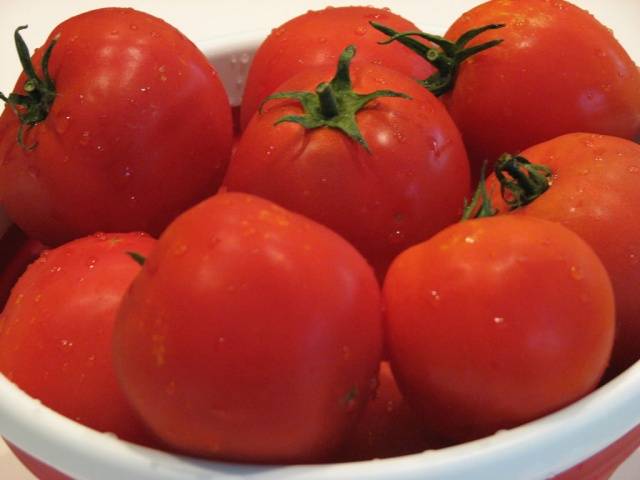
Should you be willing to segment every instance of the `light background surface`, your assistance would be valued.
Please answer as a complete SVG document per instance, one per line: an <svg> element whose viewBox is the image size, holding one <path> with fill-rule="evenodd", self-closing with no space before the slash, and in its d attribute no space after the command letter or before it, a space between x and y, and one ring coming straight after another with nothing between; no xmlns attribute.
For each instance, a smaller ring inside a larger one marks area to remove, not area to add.
<svg viewBox="0 0 640 480"><path fill-rule="evenodd" d="M480 2L476 0L368 0L361 2L354 0L300 0L292 3L282 0L271 0L267 3L248 0L113 0L109 1L97 0L57 1L32 0L28 2L13 0L2 0L2 10L0 14L0 90L7 95L13 89L20 67L14 48L12 36L16 26L28 24L29 28L21 33L31 49L42 44L51 30L59 23L70 16L90 9L107 6L128 6L159 16L179 29L199 46L219 38L257 31L266 31L305 11L332 5L364 4L390 8L395 12L411 20L421 28L436 33L443 33L447 26L462 13ZM637 32L640 21L640 0L572 0L578 5L589 10L603 23L613 29L615 35L636 62L640 64L640 37ZM34 478L15 459L4 443L0 439L0 480L30 480ZM611 480L638 480L640 476L640 449L619 469Z"/></svg>

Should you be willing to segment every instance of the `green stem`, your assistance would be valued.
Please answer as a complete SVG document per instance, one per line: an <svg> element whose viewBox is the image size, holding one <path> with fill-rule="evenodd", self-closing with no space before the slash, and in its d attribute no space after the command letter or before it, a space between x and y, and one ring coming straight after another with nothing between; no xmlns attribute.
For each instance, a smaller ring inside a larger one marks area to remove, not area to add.
<svg viewBox="0 0 640 480"><path fill-rule="evenodd" d="M326 82L322 82L316 89L320 103L320 110L323 117L329 119L338 115L339 109L336 96L332 89L330 84Z"/></svg>
<svg viewBox="0 0 640 480"><path fill-rule="evenodd" d="M303 115L286 115L276 121L276 125L285 122L297 123L306 129L312 129L324 127L334 128L341 131L369 151L368 145L360 131L356 119L356 114L370 102L381 97L397 97L411 99L406 94L389 90L378 90L370 93L362 94L353 91L350 75L350 64L356 52L355 46L349 45L342 53L339 59L335 75L329 82L322 82L316 87L315 92L296 91L288 92L278 92L267 97L260 105L260 112L266 102L276 99L293 99L299 101L303 109Z"/></svg>
<svg viewBox="0 0 640 480"><path fill-rule="evenodd" d="M137 252L136 252L129 251L125 253L130 256L131 260L132 259L141 266L145 266L144 265L146 261L146 257L143 255Z"/></svg>
<svg viewBox="0 0 640 480"><path fill-rule="evenodd" d="M481 169L479 182L472 198L471 202L465 204L461 221L469 220L473 218L482 218L496 215L497 211L493 206L490 198L486 189L485 176L486 162L484 162Z"/></svg>
<svg viewBox="0 0 640 480"><path fill-rule="evenodd" d="M42 80L36 72L28 48L19 31L26 29L26 25L17 27L14 33L14 40L19 59L27 79L23 87L26 94L11 93L8 97L0 92L0 99L9 105L20 121L20 125L17 135L17 142L23 149L30 150L36 147L36 143L28 146L24 143L24 133L46 118L56 97L55 85L49 73L49 63L53 49L59 39L59 35L53 38L42 57L41 64Z"/></svg>
<svg viewBox="0 0 640 480"><path fill-rule="evenodd" d="M495 165L494 170L497 178L500 183L502 196L511 210L521 207L530 203L544 193L550 187L550 179L552 172L550 168L546 166L532 163L522 156L514 156L507 154L503 154Z"/></svg>
<svg viewBox="0 0 640 480"><path fill-rule="evenodd" d="M466 47L469 42L485 31L504 27L504 24L490 24L470 30L461 35L457 41L453 42L440 36L418 31L398 32L389 27L373 22L369 22L372 26L388 36L388 39L378 43L385 44L397 41L409 48L434 66L438 70L426 79L419 82L436 96L440 96L453 88L458 72L460 64L473 55L502 43L502 39L496 39L470 47ZM435 45L439 48L433 48L412 38L412 36L421 37Z"/></svg>

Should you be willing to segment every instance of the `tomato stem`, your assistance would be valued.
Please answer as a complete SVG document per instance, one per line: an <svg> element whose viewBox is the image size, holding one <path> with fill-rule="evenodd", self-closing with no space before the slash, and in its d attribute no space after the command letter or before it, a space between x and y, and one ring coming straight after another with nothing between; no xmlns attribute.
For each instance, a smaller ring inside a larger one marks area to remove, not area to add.
<svg viewBox="0 0 640 480"><path fill-rule="evenodd" d="M391 28L375 22L369 22L375 28L390 37L379 44L387 44L397 41L409 48L437 68L436 72L420 83L435 95L440 96L453 88L460 64L471 56L500 44L504 40L496 39L470 47L466 47L469 42L482 33L488 30L503 28L505 24L490 24L467 31L454 42L437 35L419 31L397 32ZM412 36L423 38L440 48L435 48L415 40Z"/></svg>
<svg viewBox="0 0 640 480"><path fill-rule="evenodd" d="M544 193L550 186L551 169L546 166L532 163L522 156L514 156L507 154L503 154L495 165L494 169L496 176L500 183L502 196L511 210L521 207L530 203Z"/></svg>
<svg viewBox="0 0 640 480"><path fill-rule="evenodd" d="M56 96L55 85L50 75L48 66L53 49L59 39L59 35L53 38L42 57L41 63L42 79L37 75L27 46L20 34L21 30L28 28L26 24L15 29L14 34L14 40L19 59L27 79L23 86L26 95L16 93L12 93L7 97L0 91L0 99L9 105L20 121L20 125L17 135L17 143L26 150L30 150L36 147L36 142L28 147L24 142L25 126L27 131L47 117Z"/></svg>
<svg viewBox="0 0 640 480"><path fill-rule="evenodd" d="M328 119L334 117L338 115L339 109L337 102L336 96L332 89L330 84L326 82L322 82L315 90L319 97L320 105L321 112L323 117Z"/></svg>
<svg viewBox="0 0 640 480"><path fill-rule="evenodd" d="M265 102L276 99L294 99L301 103L304 113L300 115L286 115L279 119L275 125L285 122L297 123L307 129L313 129L323 127L338 129L369 151L368 145L361 133L356 121L356 114L371 101L380 97L398 97L406 99L411 99L406 94L389 90L379 90L366 94L360 94L353 91L350 75L350 64L356 52L355 46L349 45L342 53L339 59L335 76L328 82L322 82L316 87L315 92L296 91L284 92L278 92L267 97L262 103L259 110L261 113Z"/></svg>
<svg viewBox="0 0 640 480"><path fill-rule="evenodd" d="M461 222L473 218L477 218L490 217L496 215L497 211L493 206L490 198L486 189L485 178L486 162L484 162L481 169L479 183L470 203L465 202Z"/></svg>

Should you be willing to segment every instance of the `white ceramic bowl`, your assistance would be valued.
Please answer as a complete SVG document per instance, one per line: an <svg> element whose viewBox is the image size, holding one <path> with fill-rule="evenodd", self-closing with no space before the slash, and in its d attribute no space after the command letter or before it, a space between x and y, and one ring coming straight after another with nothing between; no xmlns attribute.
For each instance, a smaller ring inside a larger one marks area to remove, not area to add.
<svg viewBox="0 0 640 480"><path fill-rule="evenodd" d="M606 478L603 472L609 472L640 445L640 364L636 364L617 378L581 400L553 414L514 429L499 432L493 436L453 447L390 459L338 464L293 466L249 466L195 459L145 448L119 440L112 435L97 432L66 418L47 408L0 375L0 435L22 450L76 479L107 480L120 479L135 480L189 480L250 478L254 480L360 480L415 480L541 480L551 478L591 458L585 465L585 471L568 473L566 479ZM232 102L238 103L253 50L267 32L259 31L247 34L226 36L200 45L223 78ZM0 239L9 224L0 210Z"/></svg>

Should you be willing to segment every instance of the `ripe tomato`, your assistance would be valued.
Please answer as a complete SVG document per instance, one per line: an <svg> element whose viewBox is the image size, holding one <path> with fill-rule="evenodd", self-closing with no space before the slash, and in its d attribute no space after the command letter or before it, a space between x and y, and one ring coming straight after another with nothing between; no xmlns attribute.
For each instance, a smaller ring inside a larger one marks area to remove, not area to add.
<svg viewBox="0 0 640 480"><path fill-rule="evenodd" d="M529 421L573 402L593 389L597 384L609 360L615 329L613 292L606 270L592 249L579 237L561 224L530 217L512 215L470 220L451 226L426 241L403 252L390 267L383 289L386 304L388 341L391 365L401 390L423 418L427 427L440 435L458 441L476 438Z"/></svg>
<svg viewBox="0 0 640 480"><path fill-rule="evenodd" d="M457 83L446 101L449 111L461 130L473 166L472 170L477 173L483 161L495 162L503 152L518 152L530 146L562 134L583 131L633 138L640 134L640 75L633 61L608 29L586 11L562 0L520 0L516 2L491 0L462 15L448 30L445 37L455 39L471 27L493 23L507 24L503 29L488 32L475 41L484 41L502 37L501 44L477 55L461 65Z"/></svg>
<svg viewBox="0 0 640 480"><path fill-rule="evenodd" d="M583 131L612 135L632 139L640 135L640 74L635 64L610 31L586 11L563 0L489 0L468 11L453 23L444 36L453 43L469 30L487 25L504 24L503 28L487 30L468 43L469 47L499 39L503 42L471 57L460 64L453 89L442 97L461 132L470 158L473 175L476 179L485 160L490 167L503 152L516 153L530 146L562 134Z"/></svg>
<svg viewBox="0 0 640 480"><path fill-rule="evenodd" d="M340 453L340 461L358 461L379 458L387 458L421 452L439 446L435 439L430 439L427 432L419 418L404 398L397 385L388 361L384 361L380 363L378 387L374 397L367 404L362 415L343 446Z"/></svg>
<svg viewBox="0 0 640 480"><path fill-rule="evenodd" d="M360 52L356 63L364 65L369 64L382 65L402 72L415 78L421 78L429 75L435 70L431 65L413 57L400 46L387 47L377 44L386 37L370 26L369 22L373 20L387 24L394 28L402 30L418 30L414 24L384 8L377 8L369 6L348 6L346 7L330 7L317 11L310 11L292 19L272 31L259 48L253 59L247 79L241 106L241 128L245 128L263 100L277 89L279 85L304 69L334 65L343 49L350 44L355 45Z"/></svg>
<svg viewBox="0 0 640 480"><path fill-rule="evenodd" d="M3 309L12 288L18 279L24 272L28 266L41 254L45 247L38 242L27 238L23 232L13 225L4 234L0 234L0 311Z"/></svg>
<svg viewBox="0 0 640 480"><path fill-rule="evenodd" d="M45 251L27 270L18 281L0 317L0 372L26 392L47 406L76 421L103 432L111 432L126 440L148 444L153 443L124 396L116 379L112 361L112 331L121 298L140 268L125 252L134 251L146 254L154 244L154 240L143 234L131 233L127 234L101 234L76 240L50 251Z"/></svg>
<svg viewBox="0 0 640 480"><path fill-rule="evenodd" d="M250 462L296 462L323 459L337 448L371 394L382 350L382 326L379 288L371 268L350 244L328 229L261 198L239 193L220 193L181 215L167 228L124 299L114 335L116 365L122 385L134 407L157 436L174 449L203 456Z"/></svg>
<svg viewBox="0 0 640 480"><path fill-rule="evenodd" d="M514 210L514 214L533 216L559 222L574 231L587 241L601 259L611 277L616 299L617 334L610 369L611 376L619 373L640 358L640 299L636 291L640 283L640 224L640 192L636 186L640 177L640 145L628 140L614 137L582 133L576 133L561 136L534 146L523 151L520 156L534 164L549 167L551 175L549 189L528 204ZM510 210L501 197L499 182L494 174L487 179L487 188L492 191L494 204L502 211Z"/></svg>
<svg viewBox="0 0 640 480"><path fill-rule="evenodd" d="M32 237L50 246L99 231L145 231L156 236L181 211L216 191L221 181L230 155L232 130L229 102L221 82L203 54L178 31L160 19L131 9L107 8L88 12L68 19L53 30L45 45L52 45L48 70L56 92L51 104L39 105L46 115L31 126L22 126L24 147L16 140L22 123L8 105L0 118L0 203L12 219ZM42 85L47 83L47 76L39 69L46 49L41 47L32 58ZM22 73L16 85L16 92L24 95L26 75ZM49 97L37 90L36 97ZM24 107L17 107L21 115L26 113Z"/></svg>
<svg viewBox="0 0 640 480"><path fill-rule="evenodd" d="M262 114L256 115L245 131L231 160L224 183L229 190L242 191L261 196L328 226L353 243L375 268L381 278L392 259L402 250L421 241L459 218L464 199L469 193L469 168L465 150L458 131L445 109L437 99L412 79L399 72L376 65L353 66L350 78L343 79L351 50L347 48L339 61L338 74L331 82L332 88L339 89L335 83L341 79L357 92L371 92L382 88L406 94L411 98L380 97L352 113L354 122L345 130L360 129L360 140L338 128L326 127L308 129L293 122L275 123L284 118L301 115L304 110L298 103L285 99L275 99L265 104ZM279 87L279 92L296 91L309 92L332 77L333 69L323 68L303 71ZM341 91L337 96L341 111L326 122L346 118L347 93Z"/></svg>

